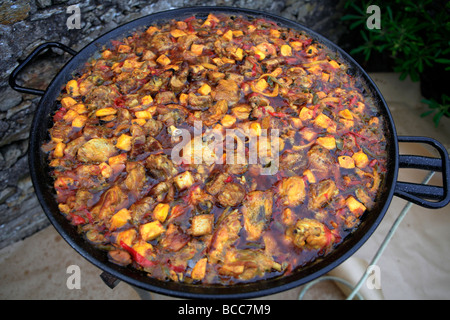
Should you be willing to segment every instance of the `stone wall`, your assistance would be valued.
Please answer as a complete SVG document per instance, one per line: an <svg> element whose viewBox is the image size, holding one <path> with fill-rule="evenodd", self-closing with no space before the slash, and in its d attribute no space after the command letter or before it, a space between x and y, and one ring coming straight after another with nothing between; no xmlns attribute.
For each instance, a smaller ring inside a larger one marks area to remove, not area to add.
<svg viewBox="0 0 450 320"><path fill-rule="evenodd" d="M49 224L35 196L28 169L27 152L29 131L33 115L39 101L39 97L27 94L17 93L8 87L8 76L17 65L17 61L24 58L40 44L49 41L62 42L77 51L100 35L115 27L142 16L160 11L182 7L207 5L214 6L230 6L262 10L295 20L320 33L336 43L344 31L339 19L343 1L329 0L173 0L156 0L146 1L140 0L110 1L90 0L86 1L64 0L37 0L33 1L17 0L2 0L0 4L0 189L0 249L43 228ZM44 54L27 70L22 75L20 79L24 86L44 89L68 57L58 52ZM80 9L81 29L68 29L66 23L71 14L67 9L71 5L78 5Z"/></svg>

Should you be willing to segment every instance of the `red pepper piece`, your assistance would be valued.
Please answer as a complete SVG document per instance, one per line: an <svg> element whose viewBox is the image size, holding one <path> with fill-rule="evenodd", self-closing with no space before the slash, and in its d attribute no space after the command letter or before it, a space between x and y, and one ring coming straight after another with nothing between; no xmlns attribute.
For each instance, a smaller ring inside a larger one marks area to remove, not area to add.
<svg viewBox="0 0 450 320"><path fill-rule="evenodd" d="M132 256L133 260L137 262L140 265L144 267L151 267L156 265L156 263L149 260L144 257L137 252L131 247L126 244L122 241L120 241L120 246L128 252Z"/></svg>

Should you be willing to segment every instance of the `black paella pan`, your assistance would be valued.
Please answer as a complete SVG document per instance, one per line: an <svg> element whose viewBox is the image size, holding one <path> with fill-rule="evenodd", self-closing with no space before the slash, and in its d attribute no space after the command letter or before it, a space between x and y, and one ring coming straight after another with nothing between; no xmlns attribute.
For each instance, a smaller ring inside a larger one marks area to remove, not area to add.
<svg viewBox="0 0 450 320"><path fill-rule="evenodd" d="M337 46L322 36L295 22L267 13L253 10L224 7L191 7L161 12L149 15L120 26L95 40L78 52L56 42L44 43L34 50L10 75L10 86L20 92L42 96L35 114L30 133L29 152L29 163L31 176L37 197L49 220L65 240L81 255L103 271L103 279L111 285L120 280L142 289L166 295L184 298L251 298L273 294L299 286L325 274L343 262L359 249L373 233L383 218L394 195L398 196L426 208L442 208L450 202L449 188L450 184L448 154L442 144L430 138L397 136L395 126L387 105L380 92L370 77L350 56ZM232 286L212 285L200 285L160 281L150 277L144 272L114 264L109 261L106 252L94 247L84 239L59 211L46 154L42 150L40 146L49 139L48 129L52 126L52 117L58 106L56 101L64 86L79 69L103 47L110 45L111 40L121 39L152 24L173 19L183 19L194 15L198 18L206 18L209 13L220 13L232 15L243 15L250 19L263 18L271 20L282 26L306 32L309 36L321 43L347 63L350 73L360 79L367 94L372 98L385 122L388 157L388 171L375 207L370 211L365 213L361 225L331 253L300 269L287 276ZM16 82L17 75L41 52L50 48L60 48L73 56L58 73L45 91L19 86ZM397 181L399 168L410 168L442 172L443 180L443 187L432 186L401 182ZM422 143L430 145L439 152L439 158L404 155L399 155L398 142Z"/></svg>

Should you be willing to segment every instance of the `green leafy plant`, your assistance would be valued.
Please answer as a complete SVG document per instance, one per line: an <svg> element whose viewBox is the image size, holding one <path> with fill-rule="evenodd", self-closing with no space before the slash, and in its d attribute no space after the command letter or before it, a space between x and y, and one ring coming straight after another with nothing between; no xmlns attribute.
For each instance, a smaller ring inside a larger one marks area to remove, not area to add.
<svg viewBox="0 0 450 320"><path fill-rule="evenodd" d="M358 45L349 52L353 55L360 54L367 63L374 53L386 55L392 61L393 71L400 73L400 79L404 80L408 75L413 81L418 81L425 69L439 66L450 72L450 21L448 17L450 13L450 1L425 0L421 1L403 0L381 1L364 1L346 0L345 7L347 13L341 19L348 22L350 30L358 30L361 37ZM370 14L365 11L371 5L376 5L381 9L380 20L381 29L370 29L365 25ZM429 107L435 107L426 114L441 110L433 119L438 123L443 114L449 114L442 96L440 101L428 102L432 100L426 100ZM438 108L435 103L440 104Z"/></svg>
<svg viewBox="0 0 450 320"><path fill-rule="evenodd" d="M433 99L423 99L422 102L428 105L430 109L430 110L427 111L421 114L421 117L425 117L434 114L433 119L433 121L436 127L439 125L440 120L442 116L445 116L450 117L450 97L444 94L442 96L442 102L440 103Z"/></svg>

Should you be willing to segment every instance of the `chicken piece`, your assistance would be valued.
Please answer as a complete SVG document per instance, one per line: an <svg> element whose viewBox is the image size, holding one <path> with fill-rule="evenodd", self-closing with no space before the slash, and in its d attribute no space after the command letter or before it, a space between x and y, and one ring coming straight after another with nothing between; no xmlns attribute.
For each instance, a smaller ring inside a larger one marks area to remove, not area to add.
<svg viewBox="0 0 450 320"><path fill-rule="evenodd" d="M282 204L291 207L297 206L303 202L306 196L305 183L303 178L299 176L293 176L291 177L282 179L278 185L278 194L280 198Z"/></svg>
<svg viewBox="0 0 450 320"><path fill-rule="evenodd" d="M151 196L158 202L168 202L173 200L174 199L175 189L173 185L170 181L162 181L154 186L150 191L149 194Z"/></svg>
<svg viewBox="0 0 450 320"><path fill-rule="evenodd" d="M188 188L192 186L192 185L195 181L194 177L190 171L186 171L179 174L173 178L173 181L179 191L181 191Z"/></svg>
<svg viewBox="0 0 450 320"><path fill-rule="evenodd" d="M202 215L197 215L192 218L191 226L189 230L190 234L194 236L201 236L209 234L211 234L213 230L214 220L214 215L212 214L200 214Z"/></svg>
<svg viewBox="0 0 450 320"><path fill-rule="evenodd" d="M189 111L185 108L180 105L172 104L168 104L170 105L162 106L157 108L158 116L158 120L162 122L168 127L173 126L171 125L177 126L185 121L185 120L189 113Z"/></svg>
<svg viewBox="0 0 450 320"><path fill-rule="evenodd" d="M225 207L231 206L231 207L239 205L241 203L245 196L245 189L241 184L235 183L226 183L224 187L223 187L218 195L218 200L221 205Z"/></svg>
<svg viewBox="0 0 450 320"><path fill-rule="evenodd" d="M177 75L172 76L172 77L170 81L170 86L174 91L178 91L182 90L185 85L187 78L187 73L188 69L186 69L186 73L184 73Z"/></svg>
<svg viewBox="0 0 450 320"><path fill-rule="evenodd" d="M189 108L192 110L199 110L203 111L209 109L211 106L213 101L211 96L209 95L196 95L196 94L192 92L188 94L188 98Z"/></svg>
<svg viewBox="0 0 450 320"><path fill-rule="evenodd" d="M177 100L175 96L175 93L171 91L163 91L158 93L157 93L154 100L155 100L156 104L170 104L177 103Z"/></svg>
<svg viewBox="0 0 450 320"><path fill-rule="evenodd" d="M242 210L244 219L244 227L247 232L247 239L250 241L254 241L258 240L261 236L269 221L272 215L273 195L271 191L251 191L246 197L243 202L243 206Z"/></svg>
<svg viewBox="0 0 450 320"><path fill-rule="evenodd" d="M240 99L240 91L238 86L235 81L222 79L223 80L219 80L218 84L214 92L214 100L217 101L222 100L226 100L228 104L228 106L231 106L237 103Z"/></svg>
<svg viewBox="0 0 450 320"><path fill-rule="evenodd" d="M214 105L209 108L208 112L204 113L204 124L207 126L211 126L220 121L228 111L228 105L226 101L224 100L218 100Z"/></svg>
<svg viewBox="0 0 450 320"><path fill-rule="evenodd" d="M307 155L310 167L310 168L315 170L324 175L328 175L328 174L333 167L334 160L329 150L319 145L315 145L308 151Z"/></svg>
<svg viewBox="0 0 450 320"><path fill-rule="evenodd" d="M280 271L282 270L282 266L273 260L274 259L263 252L259 250L248 249L240 250L234 248L227 251L223 265L219 269L219 273L223 275L233 276L242 280L249 280L257 276L263 276L265 272L269 272L273 270Z"/></svg>
<svg viewBox="0 0 450 320"><path fill-rule="evenodd" d="M210 177L209 181L206 182L205 189L209 194L214 195L218 194L220 190L224 187L225 183L229 176L227 173L219 172L221 171L215 171Z"/></svg>
<svg viewBox="0 0 450 320"><path fill-rule="evenodd" d="M110 219L115 212L127 206L128 202L128 196L123 192L119 186L115 185L102 194L98 202L91 210L92 217L97 221L101 221L105 219Z"/></svg>
<svg viewBox="0 0 450 320"><path fill-rule="evenodd" d="M311 219L305 218L297 221L295 225L287 230L287 236L292 239L292 243L297 247L301 249L312 250L329 249L332 245L335 239L333 235L329 229L325 225L318 221Z"/></svg>
<svg viewBox="0 0 450 320"><path fill-rule="evenodd" d="M96 138L90 140L85 143L78 149L77 156L78 160L82 162L105 162L111 157L117 154L117 150L113 144L108 139L100 138Z"/></svg>
<svg viewBox="0 0 450 320"><path fill-rule="evenodd" d="M311 210L319 209L327 205L333 197L334 197L340 192L336 186L334 181L330 179L326 179L314 184L311 184L310 189L310 199L307 207Z"/></svg>
<svg viewBox="0 0 450 320"><path fill-rule="evenodd" d="M280 157L279 164L279 168L283 170L290 170L296 173L300 173L304 171L304 169L307 165L308 161L307 158L303 152L295 152L285 151Z"/></svg>
<svg viewBox="0 0 450 320"><path fill-rule="evenodd" d="M224 261L225 257L225 253L230 246L239 238L239 233L242 227L240 219L241 215L237 209L231 211L231 208L227 208L222 214L219 218L216 224L215 231L212 238L209 250L209 262L213 264L220 261Z"/></svg>
<svg viewBox="0 0 450 320"><path fill-rule="evenodd" d="M133 203L129 209L129 210L133 224L139 224L143 217L147 215L151 210L152 207L155 202L155 201L152 197L148 196L141 199L137 202Z"/></svg>
<svg viewBox="0 0 450 320"><path fill-rule="evenodd" d="M168 33L160 33L158 32L153 36L150 42L150 44L155 50L152 51L165 52L170 49L174 46L173 42L172 42Z"/></svg>
<svg viewBox="0 0 450 320"><path fill-rule="evenodd" d="M126 266L132 263L131 255L126 251L124 250L118 249L114 249L116 250L112 250L108 251L108 257L110 261L118 265L122 266Z"/></svg>
<svg viewBox="0 0 450 320"><path fill-rule="evenodd" d="M124 182L128 190L133 191L138 195L139 193L142 189L146 181L146 177L145 170L144 166L141 163L137 162L128 162L126 165L127 176Z"/></svg>
<svg viewBox="0 0 450 320"><path fill-rule="evenodd" d="M355 190L355 193L359 201L363 203L368 209L370 209L374 206L374 202L368 194L361 188L359 188Z"/></svg>
<svg viewBox="0 0 450 320"><path fill-rule="evenodd" d="M190 241L190 236L184 233L182 229L175 224L171 223L168 227L163 237L160 242L162 248L168 251L174 252L178 251L186 245Z"/></svg>
<svg viewBox="0 0 450 320"><path fill-rule="evenodd" d="M172 161L166 155L162 154L151 154L145 161L145 165L151 176L155 179L161 180L165 180L178 174L178 171Z"/></svg>

